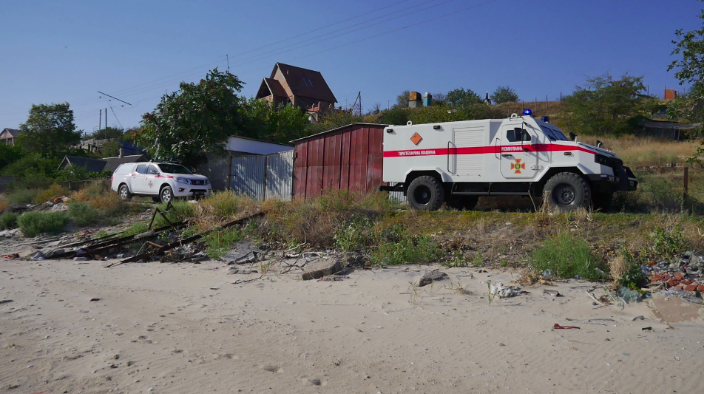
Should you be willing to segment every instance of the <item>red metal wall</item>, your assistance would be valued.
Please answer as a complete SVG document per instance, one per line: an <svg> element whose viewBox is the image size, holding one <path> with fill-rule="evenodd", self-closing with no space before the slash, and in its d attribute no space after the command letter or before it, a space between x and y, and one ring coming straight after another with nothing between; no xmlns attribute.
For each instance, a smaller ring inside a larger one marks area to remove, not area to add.
<svg viewBox="0 0 704 394"><path fill-rule="evenodd" d="M296 142L295 150L293 189L295 198L305 198L319 196L325 191L341 189L366 193L375 191L377 186L382 185L383 133L384 125L354 124Z"/></svg>

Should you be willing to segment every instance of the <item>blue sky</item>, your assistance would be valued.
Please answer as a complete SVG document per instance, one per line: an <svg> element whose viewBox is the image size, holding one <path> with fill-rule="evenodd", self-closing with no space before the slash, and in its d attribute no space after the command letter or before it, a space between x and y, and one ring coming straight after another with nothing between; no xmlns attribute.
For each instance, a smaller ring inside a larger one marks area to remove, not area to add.
<svg viewBox="0 0 704 394"><path fill-rule="evenodd" d="M702 26L698 16L704 4L695 0L451 0L383 0L229 1L25 1L3 0L0 5L0 128L17 127L25 121L31 104L70 102L79 128L91 133L98 125L99 109L109 107L109 126L138 126L142 113L153 110L162 94L176 90L180 81L196 81L212 68L227 69L226 55L230 56L230 70L246 83L242 95L254 96L262 78L269 75L276 61L321 71L341 105L350 104L361 90L365 111L377 103L386 108L403 89L444 93L458 87L469 88L482 95L500 85L511 85L524 101L554 99L584 83L587 77L604 74L644 76L651 93L661 95L665 87L682 89L667 68L676 29L692 30ZM98 90L132 103L133 107L99 96Z"/></svg>

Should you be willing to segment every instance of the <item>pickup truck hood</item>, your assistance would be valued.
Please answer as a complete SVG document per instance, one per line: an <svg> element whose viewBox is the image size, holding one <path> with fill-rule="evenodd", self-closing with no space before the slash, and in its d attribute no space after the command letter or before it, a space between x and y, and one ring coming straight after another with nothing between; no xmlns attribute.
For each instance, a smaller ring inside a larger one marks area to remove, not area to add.
<svg viewBox="0 0 704 394"><path fill-rule="evenodd" d="M200 180L205 180L209 179L205 176L198 174L180 174L166 173L163 175L171 176L175 178L181 177L189 179Z"/></svg>

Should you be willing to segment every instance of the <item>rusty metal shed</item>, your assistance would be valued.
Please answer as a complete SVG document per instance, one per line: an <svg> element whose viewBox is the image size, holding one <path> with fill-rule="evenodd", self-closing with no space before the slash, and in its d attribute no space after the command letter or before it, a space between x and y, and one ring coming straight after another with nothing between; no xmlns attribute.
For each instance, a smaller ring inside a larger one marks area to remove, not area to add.
<svg viewBox="0 0 704 394"><path fill-rule="evenodd" d="M364 123L355 123L292 141L295 145L294 152L293 190L294 198L306 198L318 196L327 190L347 190L364 193L368 193L376 190L377 186L382 185L383 141L383 130L388 125Z"/></svg>

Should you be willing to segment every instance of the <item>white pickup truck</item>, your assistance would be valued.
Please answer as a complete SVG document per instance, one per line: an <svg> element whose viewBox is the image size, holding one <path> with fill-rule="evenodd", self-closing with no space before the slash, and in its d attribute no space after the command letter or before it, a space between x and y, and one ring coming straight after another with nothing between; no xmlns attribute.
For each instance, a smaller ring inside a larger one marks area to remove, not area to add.
<svg viewBox="0 0 704 394"><path fill-rule="evenodd" d="M194 174L184 166L172 163L142 162L140 163L130 163L122 164L116 169L111 178L111 190L118 192L121 199L128 200L134 195L151 197L156 202L168 202L176 198L203 197L213 192L208 178L202 175Z"/></svg>

